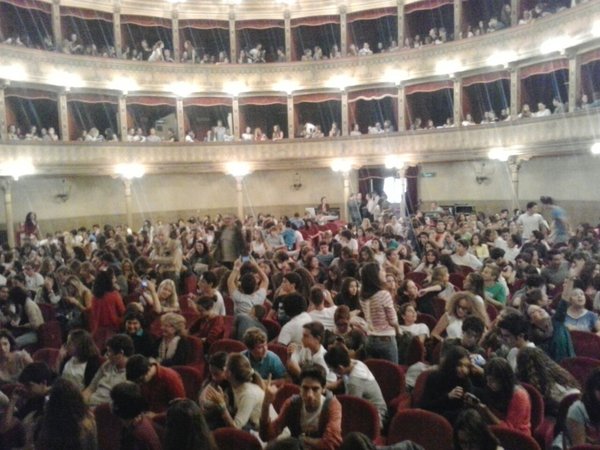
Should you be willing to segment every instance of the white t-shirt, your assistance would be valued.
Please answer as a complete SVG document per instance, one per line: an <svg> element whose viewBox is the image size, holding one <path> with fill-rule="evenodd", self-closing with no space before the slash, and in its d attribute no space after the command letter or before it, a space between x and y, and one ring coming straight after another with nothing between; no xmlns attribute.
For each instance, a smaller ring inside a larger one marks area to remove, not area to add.
<svg viewBox="0 0 600 450"><path fill-rule="evenodd" d="M410 333L414 336L429 336L430 332L430 331L427 325L423 323L415 323L409 326L404 325L400 325L399 328L404 331Z"/></svg>
<svg viewBox="0 0 600 450"><path fill-rule="evenodd" d="M226 315L226 310L223 297L222 297L221 293L217 290L214 291L214 295L216 298L216 300L213 307L213 310L217 315L224 316Z"/></svg>
<svg viewBox="0 0 600 450"><path fill-rule="evenodd" d="M258 305L262 305L266 298L267 293L264 288L260 288L252 294L245 294L240 291L236 289L232 295L232 299L234 303L234 314L236 315L242 313L249 314L253 306Z"/></svg>
<svg viewBox="0 0 600 450"><path fill-rule="evenodd" d="M517 225L522 226L522 237L524 240L528 240L532 237L532 232L536 230L540 231L545 228L549 229L548 223L545 220L541 214L535 213L530 215L527 213L523 213L518 217L517 221Z"/></svg>
<svg viewBox="0 0 600 450"><path fill-rule="evenodd" d="M324 359L325 354L327 353L324 347L321 345L319 350L314 354L307 348L301 347L296 350L290 357L293 362L297 363L301 367L307 364L314 364L322 366L326 372L327 382L335 382L337 378L334 372L330 371Z"/></svg>
<svg viewBox="0 0 600 450"><path fill-rule="evenodd" d="M307 312L303 312L293 318L287 323L282 327L278 338L278 342L284 345L288 345L293 342L294 343L301 345L303 329L303 325L312 322L313 318Z"/></svg>
<svg viewBox="0 0 600 450"><path fill-rule="evenodd" d="M518 348L514 347L512 348L511 348L507 356L507 360L509 363L512 369L516 372L517 366L517 357L519 350ZM536 347L534 343L532 342L528 342L526 346L529 347Z"/></svg>
<svg viewBox="0 0 600 450"><path fill-rule="evenodd" d="M326 330L333 331L335 330L334 316L337 306L333 306L329 307L322 310L314 310L309 312L309 314L312 318L313 321L317 321L323 324L323 325Z"/></svg>
<svg viewBox="0 0 600 450"><path fill-rule="evenodd" d="M455 253L451 255L452 261L457 265L462 266L466 266L471 268L475 271L482 269L483 263L475 255L468 253L462 256Z"/></svg>

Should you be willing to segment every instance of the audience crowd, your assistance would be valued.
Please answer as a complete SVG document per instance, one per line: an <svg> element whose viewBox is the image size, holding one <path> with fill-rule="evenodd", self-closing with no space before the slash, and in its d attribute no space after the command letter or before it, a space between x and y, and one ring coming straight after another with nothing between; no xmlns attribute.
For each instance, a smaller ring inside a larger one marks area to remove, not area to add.
<svg viewBox="0 0 600 450"><path fill-rule="evenodd" d="M395 449L428 448L426 436L410 432L417 426L406 416L419 412L419 421L439 420L454 430L454 449L495 448L508 436L527 436L549 445L554 435L543 435L538 415L564 415L554 444L562 448L588 443L598 444L600 369L577 370L568 362L585 354L590 342L600 341L600 227L584 223L572 228L564 209L547 196L539 198L544 216L531 201L524 212L503 210L498 214L455 214L434 204L404 220L393 215L385 196L352 194L348 206L351 222L329 222L332 212L324 197L315 216L274 217L262 214L241 220L225 215L198 217L167 223L145 221L137 232L116 224L42 234L35 213L28 214L17 235L19 246L0 251L0 439L3 448L81 448L214 449L232 435L242 447L261 442L270 448L371 449L385 441ZM472 446L479 438L495 446Z"/></svg>

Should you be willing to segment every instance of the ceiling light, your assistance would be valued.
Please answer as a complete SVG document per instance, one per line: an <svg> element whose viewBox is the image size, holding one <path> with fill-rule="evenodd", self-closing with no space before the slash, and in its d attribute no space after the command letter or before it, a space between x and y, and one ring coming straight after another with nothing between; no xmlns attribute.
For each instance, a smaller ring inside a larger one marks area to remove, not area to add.
<svg viewBox="0 0 600 450"><path fill-rule="evenodd" d="M291 95L294 91L298 89L298 83L294 81L290 80L281 80L273 86L276 91L286 92L287 95Z"/></svg>
<svg viewBox="0 0 600 450"><path fill-rule="evenodd" d="M354 79L348 76L344 75L338 75L328 79L327 86L338 89L343 91L348 87L354 84Z"/></svg>
<svg viewBox="0 0 600 450"><path fill-rule="evenodd" d="M590 151L591 151L592 154L596 155L600 154L600 143L594 143L591 147Z"/></svg>
<svg viewBox="0 0 600 450"><path fill-rule="evenodd" d="M122 163L124 164L119 164L115 166L115 173L127 179L140 178L145 174L145 169L143 165L136 163Z"/></svg>
<svg viewBox="0 0 600 450"><path fill-rule="evenodd" d="M342 158L340 159L336 159L331 162L330 166L331 168L334 172L338 172L347 173L351 171L353 162L349 159Z"/></svg>
<svg viewBox="0 0 600 450"><path fill-rule="evenodd" d="M449 60L445 60L439 61L436 65L436 73L440 75L447 75L452 76L461 70L462 66L459 60L451 59Z"/></svg>
<svg viewBox="0 0 600 450"><path fill-rule="evenodd" d="M233 81L226 83L223 87L223 91L235 97L244 92L248 89L245 83L241 81Z"/></svg>
<svg viewBox="0 0 600 450"><path fill-rule="evenodd" d="M517 52L510 50L504 51L498 51L494 53L487 58L487 64L490 66L501 66L508 67L509 63L517 59Z"/></svg>
<svg viewBox="0 0 600 450"><path fill-rule="evenodd" d="M179 97L186 97L190 95L195 91L195 87L189 83L183 82L175 82L169 85L169 90Z"/></svg>
<svg viewBox="0 0 600 450"><path fill-rule="evenodd" d="M560 36L548 39L541 44L540 48L541 54L547 54L555 52L559 52L561 54L565 54L565 49L573 45L573 39L568 36Z"/></svg>
<svg viewBox="0 0 600 450"><path fill-rule="evenodd" d="M139 90L139 86L137 82L131 78L125 77L119 77L112 80L109 84L109 88L115 90L122 91L125 95L133 91Z"/></svg>
<svg viewBox="0 0 600 450"><path fill-rule="evenodd" d="M382 81L387 82L394 83L398 85L403 81L408 78L406 70L394 69L388 68L383 75Z"/></svg>
<svg viewBox="0 0 600 450"><path fill-rule="evenodd" d="M508 149L501 147L496 147L491 149L490 149L488 153L488 158L494 160L496 160L504 162L508 161L512 154Z"/></svg>
<svg viewBox="0 0 600 450"><path fill-rule="evenodd" d="M16 81L24 81L28 78L27 73L22 65L18 64L12 64L5 66L0 66L0 79Z"/></svg>
<svg viewBox="0 0 600 450"><path fill-rule="evenodd" d="M23 176L35 174L35 167L30 159L18 159L16 160L12 160L6 161L0 164L0 176L9 176L16 180Z"/></svg>
<svg viewBox="0 0 600 450"><path fill-rule="evenodd" d="M600 21L597 21L593 24L591 32L594 37L600 37Z"/></svg>
<svg viewBox="0 0 600 450"><path fill-rule="evenodd" d="M388 155L385 159L385 167L388 169L402 168L405 164L406 162L406 158L402 156L398 155Z"/></svg>
<svg viewBox="0 0 600 450"><path fill-rule="evenodd" d="M71 88L83 87L85 83L81 77L77 74L60 70L56 70L47 77L47 81L51 84L64 87L68 90Z"/></svg>
<svg viewBox="0 0 600 450"><path fill-rule="evenodd" d="M231 162L226 165L226 173L235 177L243 177L247 175L252 171L249 164L245 162Z"/></svg>

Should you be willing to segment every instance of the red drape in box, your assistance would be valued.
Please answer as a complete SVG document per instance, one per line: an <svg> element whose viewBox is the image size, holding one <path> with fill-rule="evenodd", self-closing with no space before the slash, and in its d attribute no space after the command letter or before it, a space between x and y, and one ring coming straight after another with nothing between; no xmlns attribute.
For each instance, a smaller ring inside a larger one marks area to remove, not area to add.
<svg viewBox="0 0 600 450"><path fill-rule="evenodd" d="M328 16L320 16L297 18L291 20L291 28L302 26L320 26L330 24L340 24L340 15L330 15Z"/></svg>
<svg viewBox="0 0 600 450"><path fill-rule="evenodd" d="M405 91L406 96L416 93L421 93L434 92L445 89L453 89L453 83L450 79L446 81L436 82L406 86Z"/></svg>
<svg viewBox="0 0 600 450"><path fill-rule="evenodd" d="M43 2L39 2L32 0L3 0L4 3L7 3L20 8L35 9L48 14L51 14L52 7L50 3Z"/></svg>
<svg viewBox="0 0 600 450"><path fill-rule="evenodd" d="M172 19L161 18L148 16L143 16L121 15L121 25L136 25L144 27L158 27L171 28L172 24Z"/></svg>
<svg viewBox="0 0 600 450"><path fill-rule="evenodd" d="M520 74L521 81L522 80L532 76L538 75L549 74L556 71L565 69L568 70L568 60L563 58L563 59L556 60L538 64L526 67L521 69Z"/></svg>
<svg viewBox="0 0 600 450"><path fill-rule="evenodd" d="M320 103L328 101L341 101L341 94L332 92L330 93L321 93L298 95L293 97L293 101L294 105L301 103Z"/></svg>
<svg viewBox="0 0 600 450"><path fill-rule="evenodd" d="M245 20L243 21L236 21L236 30L251 29L260 30L264 30L274 28L284 28L284 20Z"/></svg>
<svg viewBox="0 0 600 450"><path fill-rule="evenodd" d="M203 107L222 106L232 106L232 99L229 97L199 97L195 98L187 98L183 99L183 104L184 108L188 106L199 106Z"/></svg>
<svg viewBox="0 0 600 450"><path fill-rule="evenodd" d="M79 93L75 94L69 94L67 98L67 102L77 102L95 104L99 103L103 103L118 104L118 99L114 96L105 95L97 94L92 94Z"/></svg>
<svg viewBox="0 0 600 450"><path fill-rule="evenodd" d="M203 20L199 19L197 20L179 20L179 29L188 28L206 30L214 29L216 28L229 30L229 21L213 20Z"/></svg>
<svg viewBox="0 0 600 450"><path fill-rule="evenodd" d="M239 106L252 105L264 106L267 105L282 104L286 105L288 100L284 97L270 96L264 96L262 97L245 97L239 98Z"/></svg>
<svg viewBox="0 0 600 450"><path fill-rule="evenodd" d="M61 6L61 17L65 17L67 16L74 17L86 20L104 20L102 21L112 22L112 14L100 11L91 10L89 9L77 8Z"/></svg>
<svg viewBox="0 0 600 450"><path fill-rule="evenodd" d="M591 62L600 60L600 49L598 49L581 55L581 65L583 65L587 64Z"/></svg>
<svg viewBox="0 0 600 450"><path fill-rule="evenodd" d="M176 98L160 97L149 97L133 96L131 97L127 97L126 104L129 105L156 106L163 105L176 107Z"/></svg>
<svg viewBox="0 0 600 450"><path fill-rule="evenodd" d="M405 5L404 10L404 14L409 14L418 11L435 9L445 5L453 5L454 1L452 0L425 0L413 3Z"/></svg>
<svg viewBox="0 0 600 450"><path fill-rule="evenodd" d="M398 9L394 7L390 7L392 8L387 8L368 10L361 11L353 13L347 15L347 23L351 23L355 21L366 20L373 20L388 16L397 16Z"/></svg>
<svg viewBox="0 0 600 450"><path fill-rule="evenodd" d="M510 79L510 74L507 70L498 72L482 74L470 77L464 78L462 84L463 88L468 87L475 84L485 84L490 83L504 79Z"/></svg>
<svg viewBox="0 0 600 450"><path fill-rule="evenodd" d="M357 100L379 100L385 97L393 97L397 98L398 94L398 90L393 88L374 88L372 89L348 92L348 103L359 101Z"/></svg>
<svg viewBox="0 0 600 450"><path fill-rule="evenodd" d="M16 97L31 100L57 100L57 94L53 92L45 91L36 89L16 88L5 89L5 97Z"/></svg>

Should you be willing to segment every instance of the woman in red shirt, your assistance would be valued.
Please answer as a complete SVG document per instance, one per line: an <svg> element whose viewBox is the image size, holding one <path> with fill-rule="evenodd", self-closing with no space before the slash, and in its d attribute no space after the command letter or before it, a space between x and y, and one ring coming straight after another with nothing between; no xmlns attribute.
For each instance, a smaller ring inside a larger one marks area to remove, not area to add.
<svg viewBox="0 0 600 450"><path fill-rule="evenodd" d="M99 272L94 282L93 289L93 296L91 312L91 322L90 326L92 333L100 329L113 332L118 334L121 324L121 319L125 312L125 307L121 295L116 291L114 282L115 278L112 268L108 268Z"/></svg>

